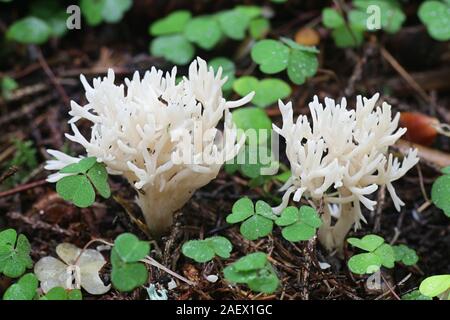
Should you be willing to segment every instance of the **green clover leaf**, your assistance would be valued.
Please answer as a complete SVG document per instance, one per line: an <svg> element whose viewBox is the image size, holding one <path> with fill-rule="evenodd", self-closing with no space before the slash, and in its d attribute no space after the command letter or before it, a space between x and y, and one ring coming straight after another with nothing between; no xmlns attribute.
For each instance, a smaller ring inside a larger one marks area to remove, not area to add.
<svg viewBox="0 0 450 320"><path fill-rule="evenodd" d="M230 241L224 237L218 236L207 238L204 240L192 240L187 242L183 244L182 249L182 253L186 256L200 263L206 262L212 260L215 255L219 256L223 258L229 258L232 249L232 245Z"/></svg>
<svg viewBox="0 0 450 320"><path fill-rule="evenodd" d="M261 269L266 265L267 261L267 255L264 253L260 252L257 252L249 254L246 256L241 258L237 261L234 264L234 268L238 271L252 271L256 270Z"/></svg>
<svg viewBox="0 0 450 320"><path fill-rule="evenodd" d="M250 17L245 13L241 10L237 9L233 9L231 10L227 10L222 12L218 14L218 20L224 34L228 37L235 40L240 40L244 39L246 31L249 25Z"/></svg>
<svg viewBox="0 0 450 320"><path fill-rule="evenodd" d="M303 206L299 209L291 206L286 208L282 211L281 216L275 220L275 223L280 226L284 227L282 230L282 234L285 239L292 242L303 241L311 239L316 233L317 228L321 226L322 222L315 209L309 206Z"/></svg>
<svg viewBox="0 0 450 320"><path fill-rule="evenodd" d="M257 215L253 215L252 217L246 220L241 224L240 231L243 236L249 240L255 240L262 237L266 236L272 232L273 226L273 221L270 220L262 216Z"/></svg>
<svg viewBox="0 0 450 320"><path fill-rule="evenodd" d="M256 139L258 140L257 144L261 144L266 142L266 140L260 138L260 131L266 130L267 134L267 138L269 138L272 127L272 122L270 118L265 111L259 108L251 107L246 107L244 108L240 108L232 112L232 118L238 129L240 129L245 132L245 131L250 130L254 133L256 130ZM248 143L251 138L248 134L246 140ZM238 139L242 133L239 132L238 131Z"/></svg>
<svg viewBox="0 0 450 320"><path fill-rule="evenodd" d="M419 290L422 295L432 298L444 293L445 292L450 289L450 274L445 274L447 275L437 275L429 277L422 281L419 287Z"/></svg>
<svg viewBox="0 0 450 320"><path fill-rule="evenodd" d="M242 198L233 205L232 213L226 217L226 221L231 224L242 222L240 229L241 234L248 240L254 240L266 236L272 232L273 226L273 221L276 217L273 213L269 205L261 200L256 203L255 209L251 200L247 198Z"/></svg>
<svg viewBox="0 0 450 320"><path fill-rule="evenodd" d="M299 218L300 222L302 222L310 226L315 228L319 228L322 224L322 222L320 218L315 209L309 206L302 206L299 210Z"/></svg>
<svg viewBox="0 0 450 320"><path fill-rule="evenodd" d="M274 74L284 70L288 66L289 58L289 53L290 51L288 47L282 43L278 41L268 39L270 40L262 40L256 43L253 47L251 52L251 56L253 60L260 65L260 70L265 73L270 74Z"/></svg>
<svg viewBox="0 0 450 320"><path fill-rule="evenodd" d="M73 202L76 206L84 208L93 204L95 200L95 189L103 198L109 198L111 194L110 188L108 182L108 175L104 164L98 163L95 157L82 158L78 163L74 163L62 168L59 172L63 174L70 174L62 178L56 183L56 191L64 200Z"/></svg>
<svg viewBox="0 0 450 320"><path fill-rule="evenodd" d="M52 30L46 22L36 17L31 16L16 21L10 26L6 34L7 38L11 39L23 44L42 44L46 42L51 35Z"/></svg>
<svg viewBox="0 0 450 320"><path fill-rule="evenodd" d="M370 15L367 12L367 8L370 6L376 6L380 8L381 20L381 25L382 29L389 33L394 33L398 32L406 19L406 15L404 14L400 5L397 0L354 0L353 5L367 17L366 22Z"/></svg>
<svg viewBox="0 0 450 320"><path fill-rule="evenodd" d="M336 10L331 8L324 8L322 12L322 21L325 26L332 29L338 28L344 25L345 23L344 17Z"/></svg>
<svg viewBox="0 0 450 320"><path fill-rule="evenodd" d="M303 84L306 80L306 78L313 76L317 72L318 66L318 61L316 55L313 53L301 50L291 50L289 61L287 69L288 75L290 80L294 83L299 85Z"/></svg>
<svg viewBox="0 0 450 320"><path fill-rule="evenodd" d="M250 289L256 292L260 292L269 294L275 292L279 285L279 280L272 266L268 265L263 269L258 272L257 276L250 279L247 283Z"/></svg>
<svg viewBox="0 0 450 320"><path fill-rule="evenodd" d="M256 43L252 49L251 55L254 62L258 63L262 72L270 74L276 73L286 69L290 80L296 84L303 84L307 77L311 77L317 72L318 64L317 58L315 54L318 52L317 48L300 45L291 40L286 38L281 38L282 42L274 40L263 40Z"/></svg>
<svg viewBox="0 0 450 320"><path fill-rule="evenodd" d="M201 263L209 261L213 259L215 255L214 249L206 242L202 240L192 240L183 244L182 249L182 253L186 256L196 261L197 262Z"/></svg>
<svg viewBox="0 0 450 320"><path fill-rule="evenodd" d="M184 34L188 40L196 44L201 48L207 50L211 49L219 42L222 37L222 32L219 24L215 18L208 16L202 16L194 18L189 21L184 29Z"/></svg>
<svg viewBox="0 0 450 320"><path fill-rule="evenodd" d="M96 157L88 157L82 159L77 163L70 164L63 168L58 172L63 173L76 173L74 174L80 173L84 174L85 173L90 169L93 167L96 162Z"/></svg>
<svg viewBox="0 0 450 320"><path fill-rule="evenodd" d="M249 32L252 38L255 39L261 39L265 37L269 31L270 29L270 23L268 19L264 18L259 18L257 19L251 20L249 24Z"/></svg>
<svg viewBox="0 0 450 320"><path fill-rule="evenodd" d="M62 178L58 181L56 185L56 191L64 200L73 202L77 206L83 208L87 207L93 204L95 200L95 192L88 178L84 175L73 175Z"/></svg>
<svg viewBox="0 0 450 320"><path fill-rule="evenodd" d="M115 288L120 291L124 292L128 292L142 285L144 285L148 278L148 274L146 266L142 263L138 262L128 263L122 260L117 252L115 248L111 249L111 265L112 263L111 281Z"/></svg>
<svg viewBox="0 0 450 320"><path fill-rule="evenodd" d="M96 162L87 172L87 176L95 188L98 193L103 197L105 198L109 198L111 194L110 188L107 179L108 179L108 175L105 166L101 164Z"/></svg>
<svg viewBox="0 0 450 320"><path fill-rule="evenodd" d="M216 255L217 255L222 258L229 258L232 250L232 245L230 241L224 237L220 236L214 236L212 237L206 238L205 240L213 249Z"/></svg>
<svg viewBox="0 0 450 320"><path fill-rule="evenodd" d="M191 18L191 13L186 10L179 10L173 12L167 16L161 19L157 20L151 24L149 29L149 33L154 36L158 36L179 33L183 32L186 25Z"/></svg>
<svg viewBox="0 0 450 320"><path fill-rule="evenodd" d="M349 26L343 26L332 30L332 36L335 42L337 47L342 48L352 48L359 47L362 43L364 39L364 32L358 28L353 25Z"/></svg>
<svg viewBox="0 0 450 320"><path fill-rule="evenodd" d="M387 268L393 268L396 258L394 249L391 245L384 243L385 241L382 237L371 234L360 239L356 238L351 238L347 239L347 242L359 248L369 252L366 253L358 254L351 257L348 262L349 269L354 273L359 274L372 273L378 271L383 266Z"/></svg>
<svg viewBox="0 0 450 320"><path fill-rule="evenodd" d="M183 35L177 34L171 35L157 37L151 42L150 49L151 54L157 57L164 57L168 61L172 62L178 65L185 65L192 61L195 51L194 47Z"/></svg>
<svg viewBox="0 0 450 320"><path fill-rule="evenodd" d="M134 234L128 233L123 233L116 238L114 243L114 247L117 254L121 260L127 263L137 262L145 258L149 254L150 250L150 246L149 242L139 240Z"/></svg>
<svg viewBox="0 0 450 320"><path fill-rule="evenodd" d="M280 99L288 97L291 93L291 89L289 85L282 80L274 78L268 78L261 80L256 79L255 77L249 76L245 76L240 78L234 82L233 87L234 91L240 95L240 96L244 96L253 91L255 92L255 96L253 97L252 101L256 106L264 108L276 102ZM243 109L239 109L238 111Z"/></svg>
<svg viewBox="0 0 450 320"><path fill-rule="evenodd" d="M427 296L422 295L419 290L415 290L402 296L402 300L432 300L432 298Z"/></svg>
<svg viewBox="0 0 450 320"><path fill-rule="evenodd" d="M233 264L228 266L223 269L224 276L226 280L232 283L247 283L257 275L255 271L239 271L235 268Z"/></svg>
<svg viewBox="0 0 450 320"><path fill-rule="evenodd" d="M2 273L8 277L13 278L20 277L27 269L32 267L33 262L30 256L31 248L30 244L27 238L21 233L18 237L15 229L8 229L0 232L0 273Z"/></svg>
<svg viewBox="0 0 450 320"><path fill-rule="evenodd" d="M31 300L35 297L38 286L38 280L34 274L28 273L21 277L18 282L10 286L6 291L3 296L3 300Z"/></svg>
<svg viewBox="0 0 450 320"><path fill-rule="evenodd" d="M251 178L248 186L255 187L263 184L268 180L272 179L274 176L263 175L263 170L277 170L279 165L277 161L274 158L270 150L264 145L269 135L259 131L247 131L246 140L249 144L245 144L236 157L226 162L225 169L227 173L232 174L238 171L245 177ZM242 133L238 130L238 137ZM255 142L257 146L253 145Z"/></svg>
<svg viewBox="0 0 450 320"><path fill-rule="evenodd" d="M409 266L415 265L418 262L419 258L415 250L414 250L410 248L405 245L401 244L402 245L393 246L395 257L396 262L402 262L404 265Z"/></svg>
<svg viewBox="0 0 450 320"><path fill-rule="evenodd" d="M83 15L86 20L88 25L93 26L95 26L99 24L103 21L102 11L103 7L103 2L102 0L98 1L86 0L80 0L80 8Z"/></svg>
<svg viewBox="0 0 450 320"><path fill-rule="evenodd" d="M383 266L387 268L392 268L394 267L395 259L395 253L392 247L388 244L383 244L377 248L373 253L379 257L381 261L382 266Z"/></svg>
<svg viewBox="0 0 450 320"><path fill-rule="evenodd" d="M262 8L258 6L246 5L239 5L234 9L238 10L244 14L250 19L254 19L262 15Z"/></svg>
<svg viewBox="0 0 450 320"><path fill-rule="evenodd" d="M372 252L384 243L385 240L381 237L377 235L369 234L371 235L367 235L360 239L356 238L349 238L348 237L347 242L354 246L369 252Z"/></svg>
<svg viewBox="0 0 450 320"><path fill-rule="evenodd" d="M442 170L441 168L441 171L443 174L450 175L450 166L446 167L445 166Z"/></svg>
<svg viewBox="0 0 450 320"><path fill-rule="evenodd" d="M66 24L66 22L68 15L64 9L59 5L57 1L53 0L37 0L30 3L30 15L41 19L46 22L51 29L51 36L60 37L64 35L68 30Z"/></svg>
<svg viewBox="0 0 450 320"><path fill-rule="evenodd" d="M12 96L13 91L16 90L19 86L17 82L12 78L8 76L4 76L1 78L0 85L0 94L7 100L11 98Z"/></svg>
<svg viewBox="0 0 450 320"><path fill-rule="evenodd" d="M281 37L280 40L294 50L298 50L316 54L320 52L316 47L312 46L307 46L300 44L296 42L291 39L285 37Z"/></svg>
<svg viewBox="0 0 450 320"><path fill-rule="evenodd" d="M248 197L244 197L235 202L232 208L232 214L228 215L226 218L227 223L233 224L244 221L245 220L254 214L254 207L253 203Z"/></svg>
<svg viewBox="0 0 450 320"><path fill-rule="evenodd" d="M224 268L223 272L226 280L233 283L246 283L253 291L265 293L273 293L279 287L279 280L274 269L268 261L267 254L260 252L255 252L241 258L232 264Z"/></svg>
<svg viewBox="0 0 450 320"><path fill-rule="evenodd" d="M315 235L316 231L316 229L315 228L303 223L296 223L291 225L290 225L282 229L282 234L285 239L292 242L303 241L311 239Z"/></svg>
<svg viewBox="0 0 450 320"><path fill-rule="evenodd" d="M82 295L81 290L77 289L69 290L67 290L62 287L54 287L42 297L38 300L56 300L60 301L67 300L82 300Z"/></svg>
<svg viewBox="0 0 450 320"><path fill-rule="evenodd" d="M382 262L380 257L373 253L369 252L367 253L363 253L355 255L350 258L348 262L348 266L351 272L358 274L370 274L376 272L380 269Z"/></svg>
<svg viewBox="0 0 450 320"><path fill-rule="evenodd" d="M450 217L450 175L445 175L438 178L433 184L431 193L431 197L433 202L438 208L442 209L447 216Z"/></svg>
<svg viewBox="0 0 450 320"><path fill-rule="evenodd" d="M299 211L296 207L290 206L283 210L279 218L276 219L275 222L278 226L287 226L296 223L300 219L299 215Z"/></svg>
<svg viewBox="0 0 450 320"><path fill-rule="evenodd" d="M120 21L127 10L128 11L130 9L133 3L132 0L99 0L95 1L89 0L81 0L80 5L81 11L89 25L94 26L98 25L103 21L110 23L116 23Z"/></svg>

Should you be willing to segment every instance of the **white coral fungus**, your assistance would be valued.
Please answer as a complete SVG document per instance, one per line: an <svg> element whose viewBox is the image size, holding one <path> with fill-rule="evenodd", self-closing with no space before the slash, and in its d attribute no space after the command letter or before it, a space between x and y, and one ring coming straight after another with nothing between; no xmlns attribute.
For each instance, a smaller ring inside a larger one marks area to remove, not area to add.
<svg viewBox="0 0 450 320"><path fill-rule="evenodd" d="M164 76L163 71L153 68L145 73L142 80L136 71L131 80L125 79L126 91L124 85L114 85L114 72L109 69L107 77L94 79L92 88L82 75L81 80L86 91L87 105L81 106L72 100L69 122L74 135L66 135L67 138L82 145L86 150L87 156L95 156L99 161L104 163L109 173L123 175L138 191L138 203L142 209L150 230L157 235L163 232L171 225L173 213L184 205L190 198L195 190L205 185L217 176L222 164L236 155L244 142L245 136L236 141L237 131L232 119L229 109L244 105L252 99L253 93L237 101L226 101L222 95L222 87L227 79L221 77L222 73L221 67L215 75L213 69L208 67L204 60L198 58L189 65L189 74L177 84L175 67ZM86 140L76 125L82 118L92 123L90 138ZM225 120L223 133L216 128L223 115ZM55 161L49 162L47 167L57 168ZM52 181L58 180L59 176L51 176ZM54 154L62 160L70 160Z"/></svg>
<svg viewBox="0 0 450 320"><path fill-rule="evenodd" d="M281 129L274 125L274 130L286 139L286 153L291 165L292 176L283 187L284 194L282 204L274 210L279 213L287 204L292 193L294 201L299 201L303 195L319 205L323 200L324 206L323 224L319 231L319 239L328 249L341 248L346 235L353 225L358 229L361 220L365 222L360 206L361 202L368 210L374 210L376 202L367 197L372 194L382 185L385 185L393 201L395 208L399 211L404 204L397 195L392 183L400 178L418 162L417 150L410 150L401 164L392 154L387 154L389 146L393 145L406 131L405 127L398 129L399 113L392 119L391 106L384 101L381 107L376 105L379 93L369 99L358 96L356 110L348 110L345 97L338 105L333 99L325 98L325 108L319 101L317 95L309 105L312 119L312 125L304 114L294 122L291 102L285 105L280 101L279 106L284 121ZM338 220L332 225L334 219Z"/></svg>
<svg viewBox="0 0 450 320"><path fill-rule="evenodd" d="M91 294L98 295L103 294L110 290L110 285L105 286L100 277L99 272L106 262L103 256L97 250L87 249L83 251L79 248L69 243L61 243L56 248L56 253L62 260L49 256L41 258L35 265L34 272L41 283L41 287L44 293L46 293L55 287L62 287L66 289L80 289L81 287Z"/></svg>

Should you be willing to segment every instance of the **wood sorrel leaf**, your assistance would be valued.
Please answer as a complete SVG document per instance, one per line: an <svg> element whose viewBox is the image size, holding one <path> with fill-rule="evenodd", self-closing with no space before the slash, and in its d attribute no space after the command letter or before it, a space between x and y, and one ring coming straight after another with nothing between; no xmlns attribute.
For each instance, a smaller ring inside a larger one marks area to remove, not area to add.
<svg viewBox="0 0 450 320"><path fill-rule="evenodd" d="M299 213L297 208L292 206L290 206L286 208L281 212L281 216L275 220L275 223L280 226L287 226L299 221L300 218Z"/></svg>
<svg viewBox="0 0 450 320"><path fill-rule="evenodd" d="M156 38L151 42L150 49L151 54L157 57L164 57L165 59L178 65L185 65L191 61L195 53L195 49L193 45L182 35L178 34L162 36Z"/></svg>
<svg viewBox="0 0 450 320"><path fill-rule="evenodd" d="M111 191L107 179L108 181L108 175L104 164L98 163L96 163L88 170L87 175L89 179L96 189L99 194L103 197L105 198L109 198L111 193Z"/></svg>
<svg viewBox="0 0 450 320"><path fill-rule="evenodd" d="M315 234L316 232L316 228L312 227L309 225L305 223L300 222L296 222L296 223L290 225L283 228L282 233L283 237L287 240L292 242L303 241L311 239Z"/></svg>
<svg viewBox="0 0 450 320"><path fill-rule="evenodd" d="M21 234L17 237L17 232L13 229L8 229L0 232L0 272L11 278L16 278L20 276L25 272L27 268L31 268L33 263L30 256L31 247L27 237Z"/></svg>
<svg viewBox="0 0 450 320"><path fill-rule="evenodd" d="M257 270L262 268L266 265L267 261L267 256L265 253L261 252L256 252L254 253L248 254L247 256L243 257L238 260L233 264L237 271L248 271Z"/></svg>
<svg viewBox="0 0 450 320"><path fill-rule="evenodd" d="M286 68L288 64L289 58L289 48L281 42L274 40L262 40L257 43L253 47L251 52L251 56L253 60L260 65L260 70L265 73L270 74L278 73Z"/></svg>
<svg viewBox="0 0 450 320"><path fill-rule="evenodd" d="M115 247L111 251L111 261L112 265L111 280L115 288L123 292L128 292L142 285L146 282L148 278L148 274L146 266L142 263L137 262L133 263L127 263L123 261L117 253Z"/></svg>
<svg viewBox="0 0 450 320"><path fill-rule="evenodd" d="M38 286L38 281L35 275L31 273L28 273L20 278L18 282L10 286L6 291L3 297L4 300L32 300L36 294Z"/></svg>
<svg viewBox="0 0 450 320"><path fill-rule="evenodd" d="M212 260L215 254L214 249L206 242L202 240L192 240L183 244L182 249L183 254L188 257L200 263L206 262Z"/></svg>
<svg viewBox="0 0 450 320"><path fill-rule="evenodd" d="M267 218L260 215L254 215L246 220L241 224L240 231L245 238L249 240L255 240L262 237L266 236L272 232L273 226L273 221Z"/></svg>
<svg viewBox="0 0 450 320"><path fill-rule="evenodd" d="M348 237L347 242L354 246L369 252L372 252L384 243L384 239L381 237L376 235L370 234L371 235L367 235L360 239L356 238L349 238Z"/></svg>
<svg viewBox="0 0 450 320"><path fill-rule="evenodd" d="M73 202L77 206L82 208L87 207L93 204L95 200L95 191L87 177L84 175L73 175L64 177L57 182L56 187L57 192L64 200Z"/></svg>
<svg viewBox="0 0 450 320"><path fill-rule="evenodd" d="M128 233L123 233L116 238L114 243L114 247L117 254L123 261L129 263L133 262L137 262L145 258L149 254L150 250L150 244L146 241L142 241L137 238L134 234Z"/></svg>
<svg viewBox="0 0 450 320"><path fill-rule="evenodd" d="M232 210L232 214L228 215L226 218L227 223L233 224L236 223L243 221L248 218L254 214L254 207L253 203L249 198L245 197L234 203Z"/></svg>
<svg viewBox="0 0 450 320"><path fill-rule="evenodd" d="M157 20L153 23L151 25L149 29L149 33L154 36L158 36L171 34L184 32L183 31L187 23L191 18L191 13L186 10L179 10L173 12L164 18Z"/></svg>
<svg viewBox="0 0 450 320"><path fill-rule="evenodd" d="M351 271L356 274L370 274L376 272L380 269L382 262L379 256L372 253L361 253L363 254L358 254L351 257L348 262L348 266Z"/></svg>
<svg viewBox="0 0 450 320"><path fill-rule="evenodd" d="M222 32L220 28L219 24L216 19L208 16L202 16L191 19L187 24L184 30L184 34L188 40L196 44L200 47L206 50L210 50L218 43L222 36Z"/></svg>

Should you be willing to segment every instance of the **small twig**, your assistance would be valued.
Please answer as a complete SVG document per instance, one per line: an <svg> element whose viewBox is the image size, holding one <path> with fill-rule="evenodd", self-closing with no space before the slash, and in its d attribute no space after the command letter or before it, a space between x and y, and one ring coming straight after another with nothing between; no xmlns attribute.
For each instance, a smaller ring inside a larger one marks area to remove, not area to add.
<svg viewBox="0 0 450 320"><path fill-rule="evenodd" d="M385 199L385 193L386 187L387 186L383 185L380 190L378 194L377 205L373 230L374 233L378 233L380 230L381 226L382 210L384 205Z"/></svg>
<svg viewBox="0 0 450 320"><path fill-rule="evenodd" d="M19 168L15 166L11 166L13 167L8 168L8 170L1 175L0 178L0 183L1 183L8 178L16 173L19 169Z"/></svg>
<svg viewBox="0 0 450 320"><path fill-rule="evenodd" d="M400 64L384 47L380 47L380 51L383 57L400 75L419 95L425 102L429 103L431 102L430 98L425 91L409 73Z"/></svg>
<svg viewBox="0 0 450 320"><path fill-rule="evenodd" d="M80 253L75 260L74 265L78 265L77 264L79 260L82 255L91 244L96 242L100 242L109 246L114 246L114 244L100 238L96 238L91 240L83 247L83 248Z"/></svg>
<svg viewBox="0 0 450 320"><path fill-rule="evenodd" d="M429 207L432 203L432 202L428 200L422 204L417 210L417 212L421 213Z"/></svg>
<svg viewBox="0 0 450 320"><path fill-rule="evenodd" d="M408 275L395 285L394 286L392 289L394 289L401 286L402 285L412 276L412 273L409 273ZM386 291L388 292L385 292L379 296L374 299L377 300L378 300L384 297L388 294L392 292L390 291ZM384 278L383 279L384 281Z"/></svg>
<svg viewBox="0 0 450 320"><path fill-rule="evenodd" d="M27 104L25 104L19 109L18 110L9 112L0 118L0 126L1 126L15 120L30 114L36 109L48 104L50 102L54 99L54 93L51 93L46 95L39 97L35 99L31 102Z"/></svg>
<svg viewBox="0 0 450 320"><path fill-rule="evenodd" d="M420 164L419 162L416 167L418 172L419 180L419 184L422 194L424 198L427 202L430 202L430 200L425 189L424 183L423 181L423 177Z"/></svg>
<svg viewBox="0 0 450 320"><path fill-rule="evenodd" d="M49 231L71 237L77 236L72 230L62 229L58 224L54 223L53 224L47 223L38 218L36 218L33 216L27 216L21 213L15 211L7 213L7 217L13 220L17 220L24 224L30 225L32 229L39 229Z"/></svg>
<svg viewBox="0 0 450 320"><path fill-rule="evenodd" d="M5 197L21 192L40 186L49 183L45 180L39 180L30 183L24 184L9 190L2 192L0 192L0 198Z"/></svg>
<svg viewBox="0 0 450 320"><path fill-rule="evenodd" d="M393 289L389 284L387 280L386 280L382 274L381 272L380 274L381 278L382 278L389 290L397 300L401 300L401 298L397 295ZM395 286L394 287L395 289Z"/></svg>
<svg viewBox="0 0 450 320"><path fill-rule="evenodd" d="M60 95L62 99L64 104L69 107L70 101L70 100L67 94L64 89L58 81L55 76L53 72L46 61L43 55L41 50L37 47L35 47L37 54L38 60L42 68L47 75L54 86Z"/></svg>
<svg viewBox="0 0 450 320"><path fill-rule="evenodd" d="M152 258L153 257L147 256L145 259L141 260L143 262L158 268L173 276L182 281L192 286L195 286L196 284L175 272L169 269Z"/></svg>

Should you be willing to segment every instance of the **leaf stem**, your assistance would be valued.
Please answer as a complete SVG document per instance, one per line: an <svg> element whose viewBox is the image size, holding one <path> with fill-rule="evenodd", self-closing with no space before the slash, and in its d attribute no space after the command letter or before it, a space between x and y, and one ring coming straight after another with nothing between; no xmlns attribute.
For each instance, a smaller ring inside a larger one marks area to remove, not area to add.
<svg viewBox="0 0 450 320"><path fill-rule="evenodd" d="M83 248L80 253L77 257L74 263L74 265L78 265L77 264L80 258L85 251L91 244L96 242L100 242L107 245L112 246L110 247L114 246L114 244L107 241L103 239L99 238L95 238L95 239L90 240Z"/></svg>
<svg viewBox="0 0 450 320"><path fill-rule="evenodd" d="M147 256L145 259L141 260L143 262L158 268L173 276L186 283L192 286L194 286L197 284L189 280L175 272L169 269L152 258L153 257Z"/></svg>

